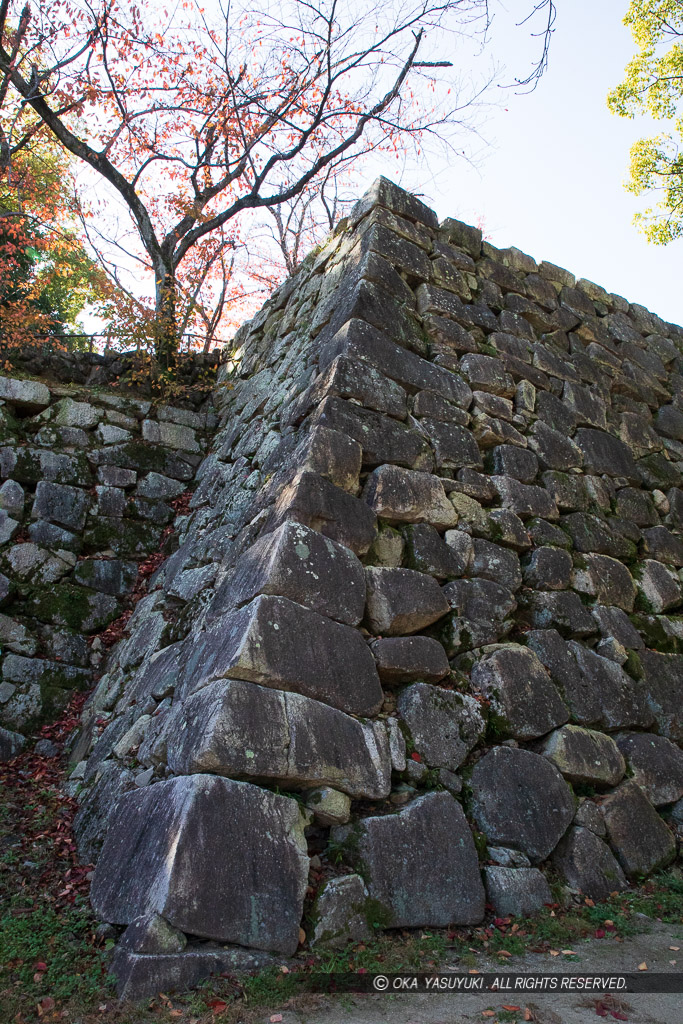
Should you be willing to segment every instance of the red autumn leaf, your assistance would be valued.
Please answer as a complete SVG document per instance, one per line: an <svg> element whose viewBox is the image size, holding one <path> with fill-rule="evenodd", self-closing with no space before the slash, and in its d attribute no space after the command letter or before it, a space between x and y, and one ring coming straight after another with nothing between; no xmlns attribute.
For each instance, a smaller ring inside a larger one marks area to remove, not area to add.
<svg viewBox="0 0 683 1024"><path fill-rule="evenodd" d="M509 1005L503 1004L501 1009L508 1011L517 1011L521 1010L521 1007L516 1005Z"/></svg>
<svg viewBox="0 0 683 1024"><path fill-rule="evenodd" d="M596 1013L598 1016L605 1017L608 1015L608 1011L606 1007L601 1003L596 1004Z"/></svg>
<svg viewBox="0 0 683 1024"><path fill-rule="evenodd" d="M613 1018L617 1020L624 1021L628 1021L628 1019L625 1015L618 1011L610 1011Z"/></svg>
<svg viewBox="0 0 683 1024"><path fill-rule="evenodd" d="M596 938L600 939L605 937L605 930L601 928L599 928L595 930L595 938Z"/></svg>
<svg viewBox="0 0 683 1024"><path fill-rule="evenodd" d="M411 755L411 759L419 763L423 762L421 757L417 752L413 752Z"/></svg>
<svg viewBox="0 0 683 1024"><path fill-rule="evenodd" d="M207 1002L208 1007L212 1010L213 1014L219 1014L224 1012L227 1008L227 1003L217 998L215 998Z"/></svg>

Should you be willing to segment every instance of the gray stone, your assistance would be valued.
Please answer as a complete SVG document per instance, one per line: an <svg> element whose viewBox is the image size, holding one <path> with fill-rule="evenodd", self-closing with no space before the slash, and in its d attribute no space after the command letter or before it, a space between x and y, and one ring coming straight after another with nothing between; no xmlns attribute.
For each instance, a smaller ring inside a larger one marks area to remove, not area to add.
<svg viewBox="0 0 683 1024"><path fill-rule="evenodd" d="M312 813L317 824L323 827L328 827L347 823L351 816L351 799L347 794L328 786L306 791L306 807Z"/></svg>
<svg viewBox="0 0 683 1024"><path fill-rule="evenodd" d="M554 902L547 882L541 871L536 868L516 868L501 866L488 866L484 868L484 873L487 901L492 904L495 914L500 917L530 915L541 909L545 905Z"/></svg>
<svg viewBox="0 0 683 1024"><path fill-rule="evenodd" d="M378 567L367 567L366 572L367 593L366 620L369 630L376 635L404 635L418 632L446 615L449 609L448 603L436 581L431 577L413 570Z"/></svg>
<svg viewBox="0 0 683 1024"><path fill-rule="evenodd" d="M363 496L376 515L389 522L429 523L437 528L445 529L457 525L458 517L454 508L447 498L441 481L427 473L406 470L396 466L384 465L375 470L368 478Z"/></svg>
<svg viewBox="0 0 683 1024"><path fill-rule="evenodd" d="M114 819L119 802L124 794L134 787L134 779L132 773L113 760L107 760L92 772L94 782L81 800L73 825L79 859L83 864L90 864L97 860L110 820ZM88 760L87 772L91 770L93 763L92 754Z"/></svg>
<svg viewBox="0 0 683 1024"><path fill-rule="evenodd" d="M676 573L660 562L652 559L645 559L634 568L634 573L638 594L638 604L643 610L658 614L677 607L683 603L683 589Z"/></svg>
<svg viewBox="0 0 683 1024"><path fill-rule="evenodd" d="M124 488L130 488L136 485L137 478L136 470L123 468L112 465L100 465L97 471L97 478L104 486L112 486Z"/></svg>
<svg viewBox="0 0 683 1024"><path fill-rule="evenodd" d="M355 626L362 620L365 604L366 590L363 566L350 550L302 524L287 522L273 532L261 537L243 554L226 580L217 590L208 617L215 618L231 608L237 608L261 594L286 597L338 621Z"/></svg>
<svg viewBox="0 0 683 1024"><path fill-rule="evenodd" d="M20 754L25 744L25 737L18 732L14 732L0 726L0 762L4 762L13 758Z"/></svg>
<svg viewBox="0 0 683 1024"><path fill-rule="evenodd" d="M683 745L683 656L663 654L648 650L641 650L639 654L644 672L644 690L647 704L657 724L658 732L680 746Z"/></svg>
<svg viewBox="0 0 683 1024"><path fill-rule="evenodd" d="M634 727L648 727L652 721L652 713L647 705L645 687L628 675L620 665L603 657L575 642L570 640L569 647L586 682L594 691L598 713L598 717L592 722L585 721L581 724L596 724L607 730Z"/></svg>
<svg viewBox="0 0 683 1024"><path fill-rule="evenodd" d="M535 453L542 469L564 471L581 466L583 462L583 454L580 448L570 438L549 426L541 420L537 420L532 429L531 435L528 440L529 448Z"/></svg>
<svg viewBox="0 0 683 1024"><path fill-rule="evenodd" d="M140 496L152 499L169 499L177 497L185 491L185 485L181 482L154 472L150 472L144 477L140 481L137 486L137 492Z"/></svg>
<svg viewBox="0 0 683 1024"><path fill-rule="evenodd" d="M532 592L526 600L531 612L531 618L533 626L540 629L554 628L566 637L584 637L597 632L596 624L589 611L582 603L578 595L570 591L550 591L546 592Z"/></svg>
<svg viewBox="0 0 683 1024"><path fill-rule="evenodd" d="M183 697L213 680L232 677L287 691L298 692L353 714L373 715L382 704L383 696L372 653L357 630L330 620L285 598L262 596L241 609L218 620L194 641L192 637L186 645L176 696Z"/></svg>
<svg viewBox="0 0 683 1024"><path fill-rule="evenodd" d="M15 408L28 413L38 413L50 405L50 393L45 384L37 381L21 380L5 377L0 377L0 398Z"/></svg>
<svg viewBox="0 0 683 1024"><path fill-rule="evenodd" d="M574 819L574 824L586 828L598 836L603 837L606 835L606 829L604 821L598 805L593 800L582 798L579 802Z"/></svg>
<svg viewBox="0 0 683 1024"><path fill-rule="evenodd" d="M563 401L565 408L573 415L575 423L604 430L606 426L606 412L605 401L588 388L566 380L563 387Z"/></svg>
<svg viewBox="0 0 683 1024"><path fill-rule="evenodd" d="M523 582L518 553L484 539L475 538L473 542L473 557L469 570L471 575L491 580L500 584L513 592L517 591Z"/></svg>
<svg viewBox="0 0 683 1024"><path fill-rule="evenodd" d="M601 554L587 553L578 563L572 577L572 586L576 590L594 597L602 605L615 605L627 613L632 612L636 593L636 587L629 571L625 565L616 559Z"/></svg>
<svg viewBox="0 0 683 1024"><path fill-rule="evenodd" d="M640 484L641 477L631 452L627 445L619 439L603 431L580 427L576 432L575 441L582 451L584 456L584 466L586 471L622 478L631 483Z"/></svg>
<svg viewBox="0 0 683 1024"><path fill-rule="evenodd" d="M572 827L567 834L560 842L552 857L553 866L571 888L594 900L605 899L615 892L619 892L627 887L627 881L619 864L606 843L591 830L581 827Z"/></svg>
<svg viewBox="0 0 683 1024"><path fill-rule="evenodd" d="M683 797L683 751L666 737L648 733L630 733L617 736L617 744L629 767L632 780L642 789L650 802L656 807L676 802Z"/></svg>
<svg viewBox="0 0 683 1024"><path fill-rule="evenodd" d="M478 827L493 844L507 846L523 851L534 864L545 860L555 847L571 822L574 812L573 794L557 769L544 758L527 750L502 746L494 748L477 763L471 776L472 812Z"/></svg>
<svg viewBox="0 0 683 1024"><path fill-rule="evenodd" d="M380 413L359 406L339 398L326 398L317 409L312 418L312 425L336 430L353 438L362 446L364 465L377 466L383 463L393 463L417 470L431 470L433 463L433 455L425 439L416 431L409 430L407 426Z"/></svg>
<svg viewBox="0 0 683 1024"><path fill-rule="evenodd" d="M481 579L458 580L447 583L443 588L443 593L446 597L450 606L461 616L467 619L486 621L493 619L500 621L508 618L515 610L517 606L515 598L508 589L492 581Z"/></svg>
<svg viewBox="0 0 683 1024"><path fill-rule="evenodd" d="M305 471L296 476L292 483L282 490L274 506L273 519L267 524L273 530L286 521L295 521L306 525L348 548L359 556L367 552L377 533L376 515L365 502L353 496L321 475Z"/></svg>
<svg viewBox="0 0 683 1024"><path fill-rule="evenodd" d="M72 575L75 581L102 593L117 596L124 595L132 590L137 578L138 570L136 563L123 561L116 559L85 559L78 562Z"/></svg>
<svg viewBox="0 0 683 1024"><path fill-rule="evenodd" d="M57 756L59 754L60 750L58 746L48 739L41 739L36 743L33 751L35 755L50 758Z"/></svg>
<svg viewBox="0 0 683 1024"><path fill-rule="evenodd" d="M410 568L440 579L452 579L464 575L469 565L470 557L456 546L448 542L448 537L442 539L433 525L426 523L407 526L404 530L407 546L406 565ZM471 539L464 534L458 534L471 548ZM457 531L449 531L449 533L457 533Z"/></svg>
<svg viewBox="0 0 683 1024"><path fill-rule="evenodd" d="M497 847L489 845L487 847L488 857L494 864L509 868L530 867L530 861L526 855L516 850L505 847Z"/></svg>
<svg viewBox="0 0 683 1024"><path fill-rule="evenodd" d="M548 590L565 590L569 585L572 568L572 559L569 553L561 549L550 547L542 546L535 549L524 566L523 575L525 584L533 589Z"/></svg>
<svg viewBox="0 0 683 1024"><path fill-rule="evenodd" d="M7 512L11 516L21 515L24 507L25 495L23 487L17 481L11 480L6 480L0 488L0 508Z"/></svg>
<svg viewBox="0 0 683 1024"><path fill-rule="evenodd" d="M63 398L55 404L53 411L55 415L53 421L56 426L63 427L74 427L86 430L93 428L101 417L101 412L89 403L76 401L70 398Z"/></svg>
<svg viewBox="0 0 683 1024"><path fill-rule="evenodd" d="M605 821L608 841L627 877L637 879L667 865L675 856L676 840L635 781L627 780L604 798L601 807Z"/></svg>
<svg viewBox="0 0 683 1024"><path fill-rule="evenodd" d="M316 925L311 941L311 945L335 948L342 948L350 941L357 943L369 939L372 933L368 924L368 913L367 904L369 895L363 879L358 875L352 874L328 880L320 893L315 904Z"/></svg>
<svg viewBox="0 0 683 1024"><path fill-rule="evenodd" d="M295 402L286 415L285 422L292 424L300 422L310 409L318 405L328 397L351 399L367 408L384 413L401 420L405 419L407 415L406 393L402 387L381 374L374 367L355 362L343 356L338 356L302 395Z"/></svg>
<svg viewBox="0 0 683 1024"><path fill-rule="evenodd" d="M182 932L174 928L162 917L153 912L137 918L130 923L121 937L119 945L122 949L141 954L170 954L182 952L187 945L187 938Z"/></svg>
<svg viewBox="0 0 683 1024"><path fill-rule="evenodd" d="M36 493L31 515L35 519L41 518L78 532L84 528L87 511L90 505L90 500L87 494L78 488L42 480L37 484Z"/></svg>
<svg viewBox="0 0 683 1024"><path fill-rule="evenodd" d="M19 522L8 515L4 509L0 509L0 545L7 544L12 538L19 528Z"/></svg>
<svg viewBox="0 0 683 1024"><path fill-rule="evenodd" d="M509 445L501 445L493 448L492 453L494 473L510 476L524 483L532 483L538 473L538 461L534 453L525 449Z"/></svg>
<svg viewBox="0 0 683 1024"><path fill-rule="evenodd" d="M470 696L419 682L405 688L399 696L397 708L400 716L410 733L416 751L430 768L457 769L485 732L485 723L477 701Z"/></svg>
<svg viewBox="0 0 683 1024"><path fill-rule="evenodd" d="M425 418L420 421L420 426L434 451L436 468L443 469L478 468L482 467L482 460L475 437L467 428L454 423L449 423Z"/></svg>
<svg viewBox="0 0 683 1024"><path fill-rule="evenodd" d="M144 420L142 424L142 436L144 441L162 445L173 449L193 453L202 451L196 439L195 432L191 427L167 422L157 422L153 420Z"/></svg>
<svg viewBox="0 0 683 1024"><path fill-rule="evenodd" d="M515 644L507 644L485 655L471 667L471 683L476 692L487 699L495 716L496 728L502 734L520 740L528 740L543 735L567 721L569 713L550 677L537 656L531 649Z"/></svg>
<svg viewBox="0 0 683 1024"><path fill-rule="evenodd" d="M291 954L298 947L300 922L308 874L308 860L301 816L297 802L248 784L205 775L195 775L161 782L123 796L109 829L92 883L91 900L97 916L117 924L129 924L143 913L155 911L176 929L199 937Z"/></svg>
<svg viewBox="0 0 683 1024"><path fill-rule="evenodd" d="M437 640L424 636L412 636L410 637L389 637L373 641L370 646L375 659L380 679L384 685L401 685L419 680L428 683L436 683L449 673L449 662L443 647Z"/></svg>
<svg viewBox="0 0 683 1024"><path fill-rule="evenodd" d="M666 527L656 526L642 531L643 551L657 561L677 567L683 566L683 541L669 531Z"/></svg>
<svg viewBox="0 0 683 1024"><path fill-rule="evenodd" d="M537 751L549 759L570 782L587 785L615 786L623 777L626 770L626 764L618 746L612 738L602 733L572 725L566 725L551 733L543 742Z"/></svg>
<svg viewBox="0 0 683 1024"><path fill-rule="evenodd" d="M203 944L196 944L180 953L170 954L138 954L122 949L116 951L112 959L110 971L116 979L116 993L120 1001L137 1002L154 997L160 992L185 992L211 976L256 971L272 965L272 957L268 954L228 947L208 947Z"/></svg>
<svg viewBox="0 0 683 1024"><path fill-rule="evenodd" d="M545 489L534 485L524 484L509 476L493 476L492 483L504 507L513 512L521 518L539 517L551 520L559 519L559 512L554 499Z"/></svg>
<svg viewBox="0 0 683 1024"><path fill-rule="evenodd" d="M166 727L168 765L175 774L184 775L206 772L229 777L273 779L288 787L328 785L342 790L354 798L384 799L390 792L391 765L386 731L380 723L363 724L339 711L299 694L269 690L248 682L229 679L213 682L174 707Z"/></svg>
<svg viewBox="0 0 683 1024"><path fill-rule="evenodd" d="M477 855L472 835L461 807L450 794L433 792L417 798L396 814L362 819L350 831L333 830L333 838L349 840L348 855L363 873L371 899L380 905L385 924L392 927L442 927L450 924L461 925L477 924L483 919L485 896L479 873Z"/></svg>
<svg viewBox="0 0 683 1024"><path fill-rule="evenodd" d="M591 611L604 637L613 639L625 647L637 650L642 649L644 645L642 638L631 622L627 615L619 608L597 605Z"/></svg>

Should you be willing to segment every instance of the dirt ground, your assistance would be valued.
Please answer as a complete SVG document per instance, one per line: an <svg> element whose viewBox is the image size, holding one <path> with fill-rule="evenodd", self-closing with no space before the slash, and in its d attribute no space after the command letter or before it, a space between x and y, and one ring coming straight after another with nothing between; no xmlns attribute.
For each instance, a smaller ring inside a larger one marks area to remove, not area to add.
<svg viewBox="0 0 683 1024"><path fill-rule="evenodd" d="M541 1024L587 1024L603 1017L607 1021L626 1020L634 1024L683 1024L683 994L627 994L623 996L604 996L599 993L560 994L531 992L525 1000L523 993L496 994L435 993L406 995L363 994L332 997L313 1011L281 1011L282 1024L475 1024L528 1020ZM481 957L476 966L482 972L510 971L547 973L558 972L606 972L613 973L636 972L643 963L651 973L683 973L683 926L663 924L644 919L643 926L648 932L619 941L612 939L588 940L577 945L576 956L555 958L546 953L532 954L510 958L502 969L500 962ZM274 1018L272 1011L261 1019L266 1024ZM445 969L459 970L458 963L454 963ZM519 1010L504 1009L514 1006Z"/></svg>

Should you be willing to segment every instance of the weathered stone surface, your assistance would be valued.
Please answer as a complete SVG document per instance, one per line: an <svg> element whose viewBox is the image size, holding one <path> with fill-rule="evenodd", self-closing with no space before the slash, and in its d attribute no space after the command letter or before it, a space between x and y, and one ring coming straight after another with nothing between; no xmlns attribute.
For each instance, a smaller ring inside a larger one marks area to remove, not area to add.
<svg viewBox="0 0 683 1024"><path fill-rule="evenodd" d="M428 683L437 682L449 673L449 662L443 647L436 639L423 636L411 636L407 637L389 637L373 641L370 646L375 659L380 679L384 685L401 685L419 680Z"/></svg>
<svg viewBox="0 0 683 1024"><path fill-rule="evenodd" d="M205 944L195 943L180 953L170 954L137 954L124 949L116 951L111 963L111 972L116 979L116 991L118 999L133 1002L152 998L160 992L183 992L194 987L211 976L230 973L256 971L272 965L273 958L269 954L228 947L209 947Z"/></svg>
<svg viewBox="0 0 683 1024"><path fill-rule="evenodd" d="M85 523L85 518L90 502L88 496L78 488L46 481L40 481L37 485L35 498L32 510L32 517L46 519L72 530L81 530Z"/></svg>
<svg viewBox="0 0 683 1024"><path fill-rule="evenodd" d="M127 562L116 559L85 559L78 562L74 570L73 577L75 581L102 593L114 596L120 596L132 590L137 577L137 565L133 562Z"/></svg>
<svg viewBox="0 0 683 1024"><path fill-rule="evenodd" d="M25 744L25 738L22 734L0 727L0 762L9 760L20 754Z"/></svg>
<svg viewBox="0 0 683 1024"><path fill-rule="evenodd" d="M174 449L194 453L201 450L196 438L195 431L191 427L167 422L156 422L152 420L144 420L142 424L142 436L145 441L165 446Z"/></svg>
<svg viewBox="0 0 683 1024"><path fill-rule="evenodd" d="M498 733L520 740L527 740L543 735L568 720L569 713L550 677L537 656L531 649L515 644L505 644L490 654L486 654L471 667L471 682L474 689L489 701L494 716Z"/></svg>
<svg viewBox="0 0 683 1024"><path fill-rule="evenodd" d="M304 471L296 477L292 483L282 491L274 507L272 527L275 528L285 521L290 520L302 523L345 546L358 555L366 554L377 533L375 514L366 502L355 497L317 473Z"/></svg>
<svg viewBox="0 0 683 1024"><path fill-rule="evenodd" d="M626 764L618 746L612 738L602 733L572 725L565 725L550 734L543 742L538 751L555 765L566 779L573 783L592 785L614 786L622 779L626 770Z"/></svg>
<svg viewBox="0 0 683 1024"><path fill-rule="evenodd" d="M516 552L484 539L475 538L473 542L473 556L469 569L473 576L480 577L491 580L500 584L513 592L517 591L522 583L522 576L519 558Z"/></svg>
<svg viewBox="0 0 683 1024"><path fill-rule="evenodd" d="M491 903L497 916L504 917L511 915L519 916L532 914L553 901L550 889L542 872L536 868L517 868L501 866L488 866L483 869L487 899Z"/></svg>
<svg viewBox="0 0 683 1024"><path fill-rule="evenodd" d="M627 882L622 870L607 844L592 831L582 827L572 827L559 844L553 854L552 861L554 867L570 887L594 900L606 899L612 892L624 890L627 886Z"/></svg>
<svg viewBox="0 0 683 1024"><path fill-rule="evenodd" d="M675 839L635 781L627 780L605 798L601 805L607 831L607 839L627 877L633 879L650 874L654 870L665 866L675 857L676 845Z"/></svg>
<svg viewBox="0 0 683 1024"><path fill-rule="evenodd" d="M559 518L559 512L554 499L544 488L529 484L524 484L509 476L493 476L492 483L503 506L513 512L521 518L537 517L554 520Z"/></svg>
<svg viewBox="0 0 683 1024"><path fill-rule="evenodd" d="M570 591L549 591L547 592L533 592L526 597L526 602L531 612L531 620L534 627L542 629L554 628L566 637L584 637L596 632L596 624L587 608L583 605L578 595Z"/></svg>
<svg viewBox="0 0 683 1024"><path fill-rule="evenodd" d="M485 621L492 620L504 620L515 611L517 604L513 594L506 588L492 581L481 579L457 580L446 584L442 589L450 606L461 616L467 619Z"/></svg>
<svg viewBox="0 0 683 1024"><path fill-rule="evenodd" d="M50 402L50 393L47 387L42 382L26 380L21 380L5 377L0 377L0 398L15 408L28 413L36 413L46 408Z"/></svg>
<svg viewBox="0 0 683 1024"><path fill-rule="evenodd" d="M523 851L534 864L545 860L555 847L571 822L574 812L572 792L557 769L544 758L527 750L500 746L493 749L477 763L471 776L472 812L477 826L494 844L507 846Z"/></svg>
<svg viewBox="0 0 683 1024"><path fill-rule="evenodd" d="M433 457L430 447L417 431L411 431L404 424L374 411L363 408L339 398L327 398L317 409L312 419L313 424L335 430L348 435L361 444L363 451L363 461L366 465L375 466L385 463L393 463L418 470L432 470Z"/></svg>
<svg viewBox="0 0 683 1024"><path fill-rule="evenodd" d="M205 772L241 779L257 778L277 780L283 786L329 785L336 787L355 798L382 799L389 794L391 769L387 735L382 723L363 724L339 711L299 694L269 690L249 682L227 679L210 684L175 706L166 727L168 765L178 776Z"/></svg>
<svg viewBox="0 0 683 1024"><path fill-rule="evenodd" d="M512 477L524 483L532 483L538 472L538 461L535 454L529 450L510 445L500 445L492 449L493 473Z"/></svg>
<svg viewBox="0 0 683 1024"><path fill-rule="evenodd" d="M351 833L340 833L339 838L349 841L349 856L363 873L371 899L379 903L386 924L395 927L437 927L449 924L463 925L479 923L484 915L484 890L480 878L476 851L470 830L461 807L449 793L428 793L414 800L398 813L385 816L365 818L358 822Z"/></svg>
<svg viewBox="0 0 683 1024"><path fill-rule="evenodd" d="M473 697L426 684L420 681L402 690L398 700L398 712L410 733L416 751L430 768L457 769L485 732L485 723L478 704Z"/></svg>
<svg viewBox="0 0 683 1024"><path fill-rule="evenodd" d="M402 420L407 417L406 391L398 384L379 373L374 367L353 361L343 356L338 356L299 398L287 415L285 423L295 423L301 420L311 408L318 405L328 397L336 397L355 400L367 408L382 412Z"/></svg>
<svg viewBox="0 0 683 1024"><path fill-rule="evenodd" d="M384 465L375 470L369 477L362 496L376 515L389 522L428 523L440 529L456 526L458 519L456 511L447 498L440 480L426 473L405 470L394 466Z"/></svg>
<svg viewBox="0 0 683 1024"><path fill-rule="evenodd" d="M541 420L537 420L533 427L528 443L531 450L536 455L542 469L564 471L583 465L583 452L570 438L549 426Z"/></svg>
<svg viewBox="0 0 683 1024"><path fill-rule="evenodd" d="M242 556L224 583L218 588L210 609L210 618L215 618L230 609L239 607L260 594L281 596L311 608L326 616L349 625L357 625L362 619L365 603L365 578L362 565L350 550L302 524L287 521L276 530L259 538Z"/></svg>
<svg viewBox="0 0 683 1024"><path fill-rule="evenodd" d="M575 441L584 454L584 466L587 471L626 479L628 482L638 484L641 478L631 451L623 441L603 431L590 429L581 427L576 432Z"/></svg>
<svg viewBox="0 0 683 1024"><path fill-rule="evenodd" d="M425 418L420 421L420 426L434 451L436 468L441 469L479 468L483 463L475 437L467 428L454 423L449 423Z"/></svg>
<svg viewBox="0 0 683 1024"><path fill-rule="evenodd" d="M129 924L143 912L156 911L173 927L196 936L291 954L297 949L299 926L308 874L308 860L302 820L297 803L249 784L203 775L168 780L125 795L110 826L92 883L91 898L97 915L116 924Z"/></svg>
<svg viewBox="0 0 683 1024"><path fill-rule="evenodd" d="M312 945L342 948L350 941L358 943L371 937L367 907L369 896L365 883L359 875L353 874L331 879L327 882L317 898L315 906L316 923L314 933L311 940Z"/></svg>
<svg viewBox="0 0 683 1024"><path fill-rule="evenodd" d="M440 579L452 579L464 575L471 561L462 550L450 543L448 537L442 539L432 524L422 523L408 526L403 530L407 545L406 562L407 567ZM471 547L471 539L464 534L460 537L466 538Z"/></svg>
<svg viewBox="0 0 683 1024"><path fill-rule="evenodd" d="M683 588L675 572L661 562L651 559L645 559L634 568L634 573L638 594L638 604L644 610L658 614L677 607L683 603Z"/></svg>
<svg viewBox="0 0 683 1024"><path fill-rule="evenodd" d="M647 704L657 724L658 732L680 746L683 746L683 656L663 654L648 650L642 650L639 654L644 672L643 687Z"/></svg>
<svg viewBox="0 0 683 1024"><path fill-rule="evenodd" d="M129 924L120 940L120 948L126 949L138 954L170 954L182 952L187 945L187 938L183 933L169 925L158 913L153 912L137 918Z"/></svg>
<svg viewBox="0 0 683 1024"><path fill-rule="evenodd" d="M546 590L559 590L566 589L569 585L572 568L572 559L570 554L562 549L547 546L542 546L535 549L524 566L523 575L525 584L535 589Z"/></svg>
<svg viewBox="0 0 683 1024"><path fill-rule="evenodd" d="M642 789L650 802L656 807L676 802L683 797L683 751L677 746L665 737L649 733L625 733L616 738L618 748L626 760L632 780Z"/></svg>
<svg viewBox="0 0 683 1024"><path fill-rule="evenodd" d="M570 641L569 646L576 660L578 666L588 685L594 689L599 716L594 723L608 730L633 727L648 727L652 721L652 713L647 705L645 689L641 683L637 682L618 664L597 654L574 641Z"/></svg>
<svg viewBox="0 0 683 1024"><path fill-rule="evenodd" d="M316 823L324 827L328 827L347 823L351 816L351 799L347 794L328 786L324 786L306 791L306 807L313 815Z"/></svg>
<svg viewBox="0 0 683 1024"><path fill-rule="evenodd" d="M446 615L450 605L433 577L408 569L377 567L367 567L366 572L367 595L366 622L371 632L377 635L404 635L418 632Z"/></svg>
<svg viewBox="0 0 683 1024"><path fill-rule="evenodd" d="M578 562L572 578L572 585L574 589L592 596L602 605L614 605L628 613L632 611L636 594L636 587L629 571L620 561L605 555L588 553Z"/></svg>
<svg viewBox="0 0 683 1024"><path fill-rule="evenodd" d="M236 612L219 619L186 650L177 695L183 697L215 679L230 678L242 679L277 689L298 692L353 714L374 714L382 703L382 692L372 654L358 631L328 619L285 598L261 596Z"/></svg>

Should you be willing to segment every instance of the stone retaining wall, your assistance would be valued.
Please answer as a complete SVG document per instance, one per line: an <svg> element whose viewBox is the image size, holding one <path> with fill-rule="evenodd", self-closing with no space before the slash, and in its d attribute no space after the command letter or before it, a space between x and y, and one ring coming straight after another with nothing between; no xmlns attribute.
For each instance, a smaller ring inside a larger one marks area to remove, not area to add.
<svg viewBox="0 0 683 1024"><path fill-rule="evenodd" d="M115 961L121 994L134 995L195 982L203 973L296 950L300 941L343 943L382 928L478 924L488 901L499 915L531 912L550 900L549 871L573 891L598 899L672 862L683 815L683 583L683 331L635 304L515 249L495 250L470 226L437 217L419 201L380 178L336 233L238 334L239 373L218 399L221 424L196 475L190 515L179 522L178 547L152 580L85 711L72 785L79 788L78 840L84 860L97 859L91 899L100 918L125 929Z"/></svg>
<svg viewBox="0 0 683 1024"><path fill-rule="evenodd" d="M174 502L187 491L206 447L206 435L217 423L211 400L200 399L197 408L182 408L118 394L114 390L69 386L49 380L0 377L0 727L0 751L6 757L22 747L23 733L64 705L73 690L89 688L98 676L105 648L100 634L131 607L131 596L138 582L138 564L158 553L175 515ZM93 371L90 356L71 358L88 376Z"/></svg>

